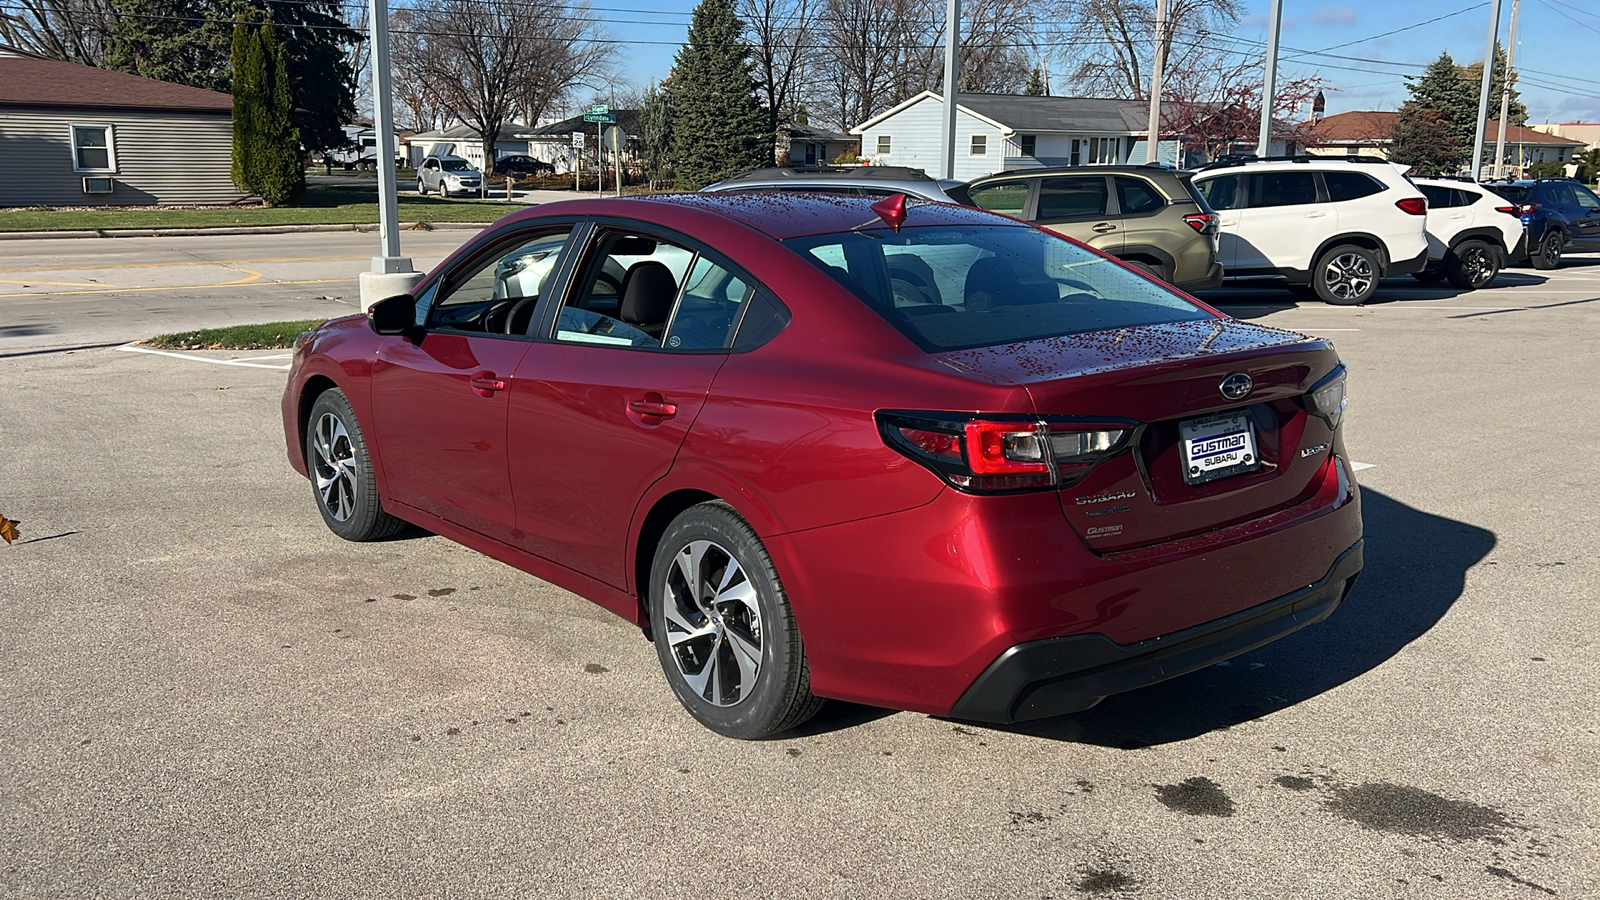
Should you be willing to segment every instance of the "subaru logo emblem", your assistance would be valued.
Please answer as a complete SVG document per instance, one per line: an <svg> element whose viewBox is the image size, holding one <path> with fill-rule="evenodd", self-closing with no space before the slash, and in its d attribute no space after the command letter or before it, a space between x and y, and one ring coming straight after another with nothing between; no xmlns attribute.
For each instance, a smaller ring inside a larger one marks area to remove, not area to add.
<svg viewBox="0 0 1600 900"><path fill-rule="evenodd" d="M1230 374L1223 379L1219 386L1219 390L1223 397L1230 400L1240 400L1249 394L1254 386L1252 380L1247 374L1240 372Z"/></svg>

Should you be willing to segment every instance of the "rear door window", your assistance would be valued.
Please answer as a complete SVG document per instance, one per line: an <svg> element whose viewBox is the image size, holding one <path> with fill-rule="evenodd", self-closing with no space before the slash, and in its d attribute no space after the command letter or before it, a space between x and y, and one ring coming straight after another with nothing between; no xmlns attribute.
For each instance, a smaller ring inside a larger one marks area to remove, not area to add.
<svg viewBox="0 0 1600 900"><path fill-rule="evenodd" d="M1251 183L1250 206L1254 208L1312 204L1318 202L1315 174L1309 171L1284 171L1280 172L1258 172L1252 174Z"/></svg>
<svg viewBox="0 0 1600 900"><path fill-rule="evenodd" d="M1107 180L1103 175L1044 178L1040 180L1038 208L1035 218L1041 222L1054 222L1067 219L1105 216L1107 209L1108 193Z"/></svg>
<svg viewBox="0 0 1600 900"><path fill-rule="evenodd" d="M1141 179L1125 176L1116 176L1115 181L1120 210L1123 215L1150 213L1165 206L1165 199L1157 192L1153 186Z"/></svg>
<svg viewBox="0 0 1600 900"><path fill-rule="evenodd" d="M1384 185L1368 175L1360 172L1349 172L1336 171L1322 173L1330 201L1339 202L1357 199L1379 193L1385 189ZM1437 188L1437 190L1460 193L1447 188ZM1463 205L1457 202L1452 205Z"/></svg>
<svg viewBox="0 0 1600 900"><path fill-rule="evenodd" d="M1595 210L1600 209L1600 199L1588 189L1580 186L1573 186L1572 189L1578 206L1591 210Z"/></svg>
<svg viewBox="0 0 1600 900"><path fill-rule="evenodd" d="M1029 189L1027 181L1007 181L969 188L967 193L972 205L987 210L1017 217L1023 217L1027 202Z"/></svg>

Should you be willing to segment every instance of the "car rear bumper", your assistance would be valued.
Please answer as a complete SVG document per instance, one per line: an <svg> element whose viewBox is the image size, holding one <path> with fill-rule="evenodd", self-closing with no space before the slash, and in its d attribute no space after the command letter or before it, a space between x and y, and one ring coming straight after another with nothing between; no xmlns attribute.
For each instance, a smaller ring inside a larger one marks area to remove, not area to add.
<svg viewBox="0 0 1600 900"><path fill-rule="evenodd" d="M1188 292L1211 289L1218 287L1223 283L1224 275L1224 269L1221 263L1213 262L1205 277L1175 285L1180 289Z"/></svg>
<svg viewBox="0 0 1600 900"><path fill-rule="evenodd" d="M1203 668L1261 646L1328 617L1347 595L1363 566L1363 542L1359 540L1343 552L1320 580L1306 587L1222 619L1131 645L1121 645L1099 634L1062 637L1021 643L1008 649L984 671L949 712L950 718L1004 724L1078 712L1092 707L1110 694L1129 691Z"/></svg>
<svg viewBox="0 0 1600 900"><path fill-rule="evenodd" d="M1428 263L1428 250L1425 242L1422 250L1415 256L1409 259L1391 260L1385 273L1385 277L1414 274L1423 271Z"/></svg>

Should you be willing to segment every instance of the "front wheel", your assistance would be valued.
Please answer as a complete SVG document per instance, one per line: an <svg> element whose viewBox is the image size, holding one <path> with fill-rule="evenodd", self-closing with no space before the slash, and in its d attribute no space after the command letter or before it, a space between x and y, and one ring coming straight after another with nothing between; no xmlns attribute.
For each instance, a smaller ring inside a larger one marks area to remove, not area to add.
<svg viewBox="0 0 1600 900"><path fill-rule="evenodd" d="M1451 251L1446 261L1446 273L1451 285L1463 290L1474 290L1487 287L1494 281L1501 269L1501 256L1498 249L1482 241L1470 240L1463 242Z"/></svg>
<svg viewBox="0 0 1600 900"><path fill-rule="evenodd" d="M361 428L343 392L335 387L322 393L313 404L305 437L305 456L319 512L330 530L344 539L357 542L381 540L397 533L406 523L384 511L379 498L375 478Z"/></svg>
<svg viewBox="0 0 1600 900"><path fill-rule="evenodd" d="M670 686L687 711L709 729L730 738L757 739L793 729L812 717L825 702L810 693L809 671L799 630L773 564L755 532L731 507L719 501L692 506L671 523L656 549L649 582L649 614L656 650Z"/></svg>
<svg viewBox="0 0 1600 900"><path fill-rule="evenodd" d="M1332 248L1322 255L1314 267L1312 285L1318 297L1326 303L1333 305L1358 305L1370 299L1376 291L1379 279L1379 263L1373 251L1356 245L1340 245Z"/></svg>
<svg viewBox="0 0 1600 900"><path fill-rule="evenodd" d="M1530 260L1534 268L1542 270L1553 270L1560 266L1564 237L1558 229L1548 229L1541 239Z"/></svg>

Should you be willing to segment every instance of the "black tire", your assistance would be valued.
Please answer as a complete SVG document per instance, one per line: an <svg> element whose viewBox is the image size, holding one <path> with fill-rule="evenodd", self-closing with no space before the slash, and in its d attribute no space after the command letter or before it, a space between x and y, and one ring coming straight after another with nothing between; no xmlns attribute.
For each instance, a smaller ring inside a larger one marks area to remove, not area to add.
<svg viewBox="0 0 1600 900"><path fill-rule="evenodd" d="M1422 272L1413 273L1411 277L1420 282L1425 283L1436 283L1444 281L1448 275L1441 269L1430 269Z"/></svg>
<svg viewBox="0 0 1600 900"><path fill-rule="evenodd" d="M648 607L654 642L669 685L687 711L710 730L731 738L758 739L791 730L814 716L826 702L810 693L809 669L800 633L775 568L756 534L734 509L723 502L707 502L684 511L668 527L657 546L650 573Z"/></svg>
<svg viewBox="0 0 1600 900"><path fill-rule="evenodd" d="M1473 290L1489 287L1500 272L1503 262L1500 249L1483 241L1469 240L1462 242L1450 251L1445 262L1447 278L1454 287L1464 290Z"/></svg>
<svg viewBox="0 0 1600 900"><path fill-rule="evenodd" d="M1311 285L1318 298L1331 305L1358 305L1365 302L1375 294L1380 278L1381 270L1377 256L1372 250L1352 244L1334 246L1322 254L1313 267Z"/></svg>
<svg viewBox="0 0 1600 900"><path fill-rule="evenodd" d="M333 388L321 393L313 404L306 427L305 454L317 507L329 529L338 536L353 542L375 541L391 537L404 527L406 523L383 510L362 430L343 392Z"/></svg>
<svg viewBox="0 0 1600 900"><path fill-rule="evenodd" d="M1559 230L1551 228L1546 230L1539 243L1530 255L1530 262L1535 269L1544 270L1551 270L1559 268L1565 237Z"/></svg>
<svg viewBox="0 0 1600 900"><path fill-rule="evenodd" d="M417 183L417 191L420 196L426 196L427 194L425 183L420 177Z"/></svg>

